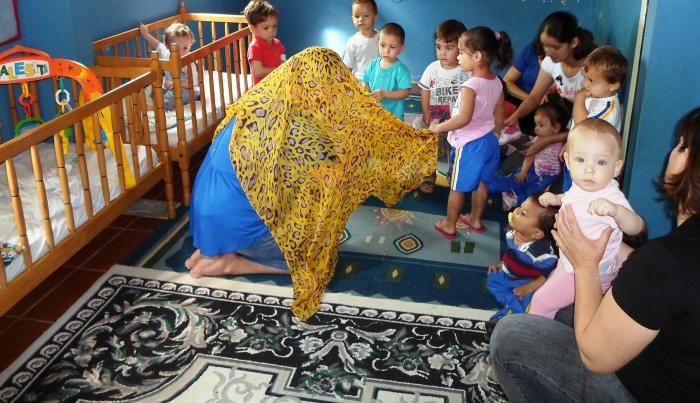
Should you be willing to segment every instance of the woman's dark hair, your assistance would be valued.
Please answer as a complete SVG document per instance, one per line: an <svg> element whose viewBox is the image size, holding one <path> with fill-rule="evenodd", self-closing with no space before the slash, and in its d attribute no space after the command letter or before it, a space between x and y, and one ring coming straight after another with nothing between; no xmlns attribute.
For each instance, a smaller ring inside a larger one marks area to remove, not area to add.
<svg viewBox="0 0 700 403"><path fill-rule="evenodd" d="M687 158L686 167L681 172L666 177L663 173L660 182L667 195L672 201L678 205L678 211L693 215L700 212L700 158L697 158L700 147L700 108L696 108L683 117L680 123L678 132L676 145L687 153Z"/></svg>
<svg viewBox="0 0 700 403"><path fill-rule="evenodd" d="M549 119L551 123L560 125L560 131L564 131L566 130L572 115L573 105L568 99L561 97L553 97L553 99L537 107L534 114L545 114Z"/></svg>
<svg viewBox="0 0 700 403"><path fill-rule="evenodd" d="M481 52L486 54L489 61L498 60L497 69L501 70L511 63L513 56L513 52L510 39L507 33L503 31L495 32L488 27L481 26L468 30L459 38L463 38L465 46L472 52Z"/></svg>
<svg viewBox="0 0 700 403"><path fill-rule="evenodd" d="M574 59L580 60L586 57L590 52L596 48L593 35L591 32L579 26L577 18L572 14L563 11L559 11L551 14L545 18L540 27L538 37L544 32L550 37L561 43L570 43L577 37L580 43L574 49Z"/></svg>

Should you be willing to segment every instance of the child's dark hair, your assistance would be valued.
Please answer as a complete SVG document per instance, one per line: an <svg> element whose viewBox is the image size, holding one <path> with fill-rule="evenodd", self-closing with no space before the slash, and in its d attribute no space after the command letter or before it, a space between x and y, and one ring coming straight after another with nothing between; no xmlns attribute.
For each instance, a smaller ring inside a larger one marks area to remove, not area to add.
<svg viewBox="0 0 700 403"><path fill-rule="evenodd" d="M560 131L565 131L571 118L573 107L572 102L565 98L561 97L557 97L537 107L534 114L543 114L547 116L552 124L556 124L560 126Z"/></svg>
<svg viewBox="0 0 700 403"><path fill-rule="evenodd" d="M662 173L660 181L665 194L680 212L694 215L700 213L700 158L698 158L698 153L700 149L700 108L695 108L683 117L679 125L676 144L681 144L681 148L687 155L685 170L667 177Z"/></svg>
<svg viewBox="0 0 700 403"><path fill-rule="evenodd" d="M457 42L461 34L467 31L466 26L461 22L455 19L451 19L442 22L437 28L435 34L435 40L441 39L447 42Z"/></svg>
<svg viewBox="0 0 700 403"><path fill-rule="evenodd" d="M187 36L193 39L193 33L187 25L177 21L172 23L165 29L164 34L164 44L169 45L175 37L185 37Z"/></svg>
<svg viewBox="0 0 700 403"><path fill-rule="evenodd" d="M618 83L623 84L626 77L628 64L627 60L620 50L614 47L606 45L599 47L594 50L587 56L582 65L584 72L587 72L588 68L593 67L598 70L609 84L613 84Z"/></svg>
<svg viewBox="0 0 700 403"><path fill-rule="evenodd" d="M475 28L468 30L460 36L464 44L470 51L475 52L479 51L487 55L489 62L497 59L499 63L495 67L500 70L510 64L513 56L513 52L509 36L504 31L494 32L489 27L480 26Z"/></svg>
<svg viewBox="0 0 700 403"><path fill-rule="evenodd" d="M264 21L270 17L277 17L277 13L276 8L266 1L254 0L249 2L243 10L243 14L247 20L248 24L254 26Z"/></svg>
<svg viewBox="0 0 700 403"><path fill-rule="evenodd" d="M575 60L580 60L584 58L596 48L594 41L593 34L589 31L579 26L577 17L567 12L559 11L551 14L545 18L540 27L539 33L545 33L550 37L561 43L570 43L577 37L579 42L573 52Z"/></svg>
<svg viewBox="0 0 700 403"><path fill-rule="evenodd" d="M378 9L375 0L353 0L353 4L367 4L369 5L373 8L375 16L378 12Z"/></svg>
<svg viewBox="0 0 700 403"><path fill-rule="evenodd" d="M544 238L554 242L554 239L551 233L554 228L554 226L556 219L556 215L559 210L560 206L542 206L539 202L539 196L543 193L539 192L528 197L533 198L535 202L543 208L543 212L538 218L538 228L544 232Z"/></svg>
<svg viewBox="0 0 700 403"><path fill-rule="evenodd" d="M386 35L391 35L399 37L401 44L404 44L405 38L405 32L403 28L399 24L392 22L386 24L381 28L380 32Z"/></svg>

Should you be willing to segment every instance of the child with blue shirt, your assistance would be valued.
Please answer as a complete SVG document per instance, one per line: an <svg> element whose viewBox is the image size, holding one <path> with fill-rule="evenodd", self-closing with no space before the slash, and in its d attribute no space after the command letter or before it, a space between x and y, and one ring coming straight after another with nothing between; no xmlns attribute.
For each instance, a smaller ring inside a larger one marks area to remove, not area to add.
<svg viewBox="0 0 700 403"><path fill-rule="evenodd" d="M405 32L399 24L389 23L382 27L379 33L379 52L380 56L372 61L364 72L362 81L384 108L402 121L404 117L404 99L408 97L412 84L409 70L398 58L399 54L405 49Z"/></svg>
<svg viewBox="0 0 700 403"><path fill-rule="evenodd" d="M554 207L544 207L538 203L539 193L526 199L524 203L508 216L509 223L506 229L506 249L500 261L489 266L486 287L503 308L491 317L495 319L510 313L524 313L532 298L534 292L544 284L546 277L555 268L558 261L551 232L554 226L555 218L558 208Z"/></svg>

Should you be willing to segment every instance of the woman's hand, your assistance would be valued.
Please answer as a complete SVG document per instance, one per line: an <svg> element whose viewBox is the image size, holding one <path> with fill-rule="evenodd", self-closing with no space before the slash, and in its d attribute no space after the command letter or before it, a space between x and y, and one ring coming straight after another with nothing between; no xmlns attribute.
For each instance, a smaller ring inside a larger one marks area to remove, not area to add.
<svg viewBox="0 0 700 403"><path fill-rule="evenodd" d="M430 124L429 129L430 131L436 134L439 134L440 132L438 129L439 123L438 121L434 121Z"/></svg>
<svg viewBox="0 0 700 403"><path fill-rule="evenodd" d="M534 156L544 149L548 144L540 139L537 139L540 141L531 141L526 149L522 152L521 153L526 157Z"/></svg>
<svg viewBox="0 0 700 403"><path fill-rule="evenodd" d="M568 259L571 263L575 271L584 270L590 270L597 273L599 264L605 251L606 246L613 231L610 227L606 228L597 239L591 239L587 238L580 228L570 205L567 205L557 213L555 229L552 234L561 252L565 254Z"/></svg>

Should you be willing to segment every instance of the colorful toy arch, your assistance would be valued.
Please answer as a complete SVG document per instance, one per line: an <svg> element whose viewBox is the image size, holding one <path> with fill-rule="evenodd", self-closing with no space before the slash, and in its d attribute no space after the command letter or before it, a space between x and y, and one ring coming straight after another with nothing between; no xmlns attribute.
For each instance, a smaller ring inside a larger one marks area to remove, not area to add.
<svg viewBox="0 0 700 403"><path fill-rule="evenodd" d="M79 97L80 104L100 97L103 93L100 81L89 68L78 62L68 59L52 58L46 53L35 49L18 45L12 48L0 53L0 84L22 84L54 77L59 78L64 77L76 80L80 85L82 90ZM104 145L115 153L110 108L104 108L97 115L102 132ZM83 125L85 136L85 143L88 149L95 149L94 135L92 119L83 119ZM129 188L135 185L135 180L129 166L125 163L124 168L126 186ZM23 94L20 98L20 102L27 110L25 97L32 103L32 97ZM122 155L126 155L125 150L122 143ZM39 118L33 118L39 123L44 122ZM59 96L57 92L55 101L59 102Z"/></svg>

